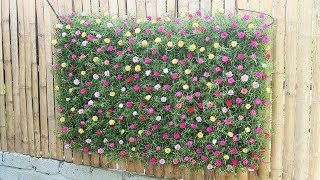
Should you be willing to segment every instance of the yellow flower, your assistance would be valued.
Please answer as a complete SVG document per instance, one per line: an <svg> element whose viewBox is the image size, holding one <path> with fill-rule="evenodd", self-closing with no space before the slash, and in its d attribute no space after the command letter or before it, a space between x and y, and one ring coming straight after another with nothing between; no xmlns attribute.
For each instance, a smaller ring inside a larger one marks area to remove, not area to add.
<svg viewBox="0 0 320 180"><path fill-rule="evenodd" d="M189 46L189 50L192 51L194 51L196 49L196 45L193 44Z"/></svg>
<svg viewBox="0 0 320 180"><path fill-rule="evenodd" d="M115 91L114 93L113 91L108 94L112 97L116 96L115 95Z"/></svg>
<svg viewBox="0 0 320 180"><path fill-rule="evenodd" d="M139 130L138 133L140 135L142 135L143 131L141 130Z"/></svg>
<svg viewBox="0 0 320 180"><path fill-rule="evenodd" d="M131 150L134 151L137 149L134 147L132 147Z"/></svg>
<svg viewBox="0 0 320 180"><path fill-rule="evenodd" d="M109 12L104 12L104 16L108 16L109 14Z"/></svg>
<svg viewBox="0 0 320 180"><path fill-rule="evenodd" d="M141 66L140 65L136 65L135 67L135 71L138 72L142 71L141 70Z"/></svg>
<svg viewBox="0 0 320 180"><path fill-rule="evenodd" d="M126 64L125 69L126 71L130 71L131 70L131 66L127 65Z"/></svg>
<svg viewBox="0 0 320 180"><path fill-rule="evenodd" d="M244 148L242 149L243 153L248 153L248 149L246 148Z"/></svg>
<svg viewBox="0 0 320 180"><path fill-rule="evenodd" d="M72 27L70 25L66 25L66 29L70 29Z"/></svg>
<svg viewBox="0 0 320 180"><path fill-rule="evenodd" d="M125 133L125 130L123 129L121 129L120 133L123 134Z"/></svg>
<svg viewBox="0 0 320 180"><path fill-rule="evenodd" d="M171 149L170 148L166 148L165 151L165 153L169 154L171 151Z"/></svg>
<svg viewBox="0 0 320 180"><path fill-rule="evenodd" d="M177 64L178 62L178 60L177 59L173 59L172 62L172 64Z"/></svg>
<svg viewBox="0 0 320 180"><path fill-rule="evenodd" d="M213 116L211 116L210 119L210 121L215 122L216 120L217 119Z"/></svg>
<svg viewBox="0 0 320 180"><path fill-rule="evenodd" d="M105 38L104 41L106 43L110 43L110 39L109 38Z"/></svg>
<svg viewBox="0 0 320 180"><path fill-rule="evenodd" d="M189 89L189 85L183 85L183 89L185 90Z"/></svg>
<svg viewBox="0 0 320 180"><path fill-rule="evenodd" d="M140 24L142 21L142 19L137 19L137 23Z"/></svg>
<svg viewBox="0 0 320 180"><path fill-rule="evenodd" d="M86 73L86 71L81 71L81 75L83 75L83 77Z"/></svg>
<svg viewBox="0 0 320 180"><path fill-rule="evenodd" d="M198 138L203 138L203 136L204 136L202 132L200 132L197 134Z"/></svg>
<svg viewBox="0 0 320 180"><path fill-rule="evenodd" d="M208 57L209 59L213 59L214 57L214 55L213 54L209 54Z"/></svg>
<svg viewBox="0 0 320 180"><path fill-rule="evenodd" d="M123 45L123 41L121 40L119 40L118 43L119 46L122 46Z"/></svg>
<svg viewBox="0 0 320 180"><path fill-rule="evenodd" d="M179 47L183 47L184 46L184 42L182 41L178 41L178 45Z"/></svg>
<svg viewBox="0 0 320 180"><path fill-rule="evenodd" d="M132 34L128 31L126 33L127 38L128 36L129 38Z"/></svg>
<svg viewBox="0 0 320 180"><path fill-rule="evenodd" d="M94 121L98 121L98 117L97 116L93 116L92 119Z"/></svg>
<svg viewBox="0 0 320 180"><path fill-rule="evenodd" d="M156 43L160 43L161 42L161 38L157 37L155 40Z"/></svg>
<svg viewBox="0 0 320 180"><path fill-rule="evenodd" d="M95 63L100 59L98 57L94 57L93 60Z"/></svg>
<svg viewBox="0 0 320 180"><path fill-rule="evenodd" d="M61 26L61 24L56 24L56 26L55 27L59 29Z"/></svg>
<svg viewBox="0 0 320 180"><path fill-rule="evenodd" d="M232 47L236 47L238 43L236 42L238 41L232 41L231 44Z"/></svg>
<svg viewBox="0 0 320 180"><path fill-rule="evenodd" d="M209 82L207 84L208 88L212 88L213 87L213 83Z"/></svg>
<svg viewBox="0 0 320 180"><path fill-rule="evenodd" d="M247 104L245 105L246 109L250 109L251 107L251 105L249 104Z"/></svg>
<svg viewBox="0 0 320 180"><path fill-rule="evenodd" d="M216 49L220 47L220 44L218 43L214 43L214 48L216 48Z"/></svg>
<svg viewBox="0 0 320 180"><path fill-rule="evenodd" d="M167 21L171 21L171 18L170 17L166 17L165 20L165 21L169 22Z"/></svg>
<svg viewBox="0 0 320 180"><path fill-rule="evenodd" d="M60 117L60 121L61 123L65 122L65 117Z"/></svg>
<svg viewBox="0 0 320 180"><path fill-rule="evenodd" d="M202 46L200 49L200 52L204 52L205 50L204 46L203 48Z"/></svg>
<svg viewBox="0 0 320 180"><path fill-rule="evenodd" d="M168 47L172 47L173 45L173 44L170 40L167 44Z"/></svg>
<svg viewBox="0 0 320 180"><path fill-rule="evenodd" d="M227 134L229 137L233 137L235 135L231 132L227 132L229 133Z"/></svg>
<svg viewBox="0 0 320 180"><path fill-rule="evenodd" d="M60 87L59 89L59 86L55 86L55 91L59 91Z"/></svg>
<svg viewBox="0 0 320 180"><path fill-rule="evenodd" d="M266 88L267 93L271 93L272 92L270 88Z"/></svg>
<svg viewBox="0 0 320 180"><path fill-rule="evenodd" d="M245 130L245 132L249 133L251 130L249 127L246 127Z"/></svg>
<svg viewBox="0 0 320 180"><path fill-rule="evenodd" d="M272 48L270 46L266 46L265 49L265 51L268 51Z"/></svg>
<svg viewBox="0 0 320 180"><path fill-rule="evenodd" d="M224 13L224 9L222 8L221 8L216 11L219 13Z"/></svg>
<svg viewBox="0 0 320 180"><path fill-rule="evenodd" d="M84 32L80 35L84 38L85 38L87 34L85 33L87 32Z"/></svg>
<svg viewBox="0 0 320 180"><path fill-rule="evenodd" d="M75 110L75 108L73 107L70 109L73 113Z"/></svg>
<svg viewBox="0 0 320 180"><path fill-rule="evenodd" d="M52 40L51 44L52 42L52 45L56 45L57 44L57 40L53 39L55 40Z"/></svg>
<svg viewBox="0 0 320 180"><path fill-rule="evenodd" d="M135 31L136 34L138 34L142 31L141 30L140 28L136 28Z"/></svg>
<svg viewBox="0 0 320 180"><path fill-rule="evenodd" d="M143 40L142 43L142 45L146 46L148 43L146 40Z"/></svg>
<svg viewBox="0 0 320 180"><path fill-rule="evenodd" d="M96 23L99 24L101 23L101 20L100 19L96 19Z"/></svg>
<svg viewBox="0 0 320 180"><path fill-rule="evenodd" d="M226 161L227 159L228 161L229 157L228 155L224 155L223 157Z"/></svg>
<svg viewBox="0 0 320 180"><path fill-rule="evenodd" d="M248 25L248 28L251 29L255 27L255 25L251 23L251 24Z"/></svg>
<svg viewBox="0 0 320 180"><path fill-rule="evenodd" d="M68 92L69 90L69 93L72 93L73 92L73 88L69 88Z"/></svg>
<svg viewBox="0 0 320 180"><path fill-rule="evenodd" d="M116 124L115 123L115 122L112 118L110 121L109 119L109 124L112 125Z"/></svg>
<svg viewBox="0 0 320 180"><path fill-rule="evenodd" d="M187 75L191 73L191 70L190 69L186 69L185 72L186 76Z"/></svg>
<svg viewBox="0 0 320 180"><path fill-rule="evenodd" d="M112 19L112 20L116 20L118 17L117 16L113 16Z"/></svg>
<svg viewBox="0 0 320 180"><path fill-rule="evenodd" d="M85 20L81 20L80 23L80 24L84 24L85 22Z"/></svg>
<svg viewBox="0 0 320 180"><path fill-rule="evenodd" d="M154 19L150 22L153 24L157 23L158 22Z"/></svg>
<svg viewBox="0 0 320 180"><path fill-rule="evenodd" d="M197 23L193 23L192 27L194 28L198 28L199 24Z"/></svg>
<svg viewBox="0 0 320 180"><path fill-rule="evenodd" d="M83 132L85 131L81 128L77 130L79 131L78 132L81 134L85 133Z"/></svg>
<svg viewBox="0 0 320 180"><path fill-rule="evenodd" d="M186 15L185 13L181 13L180 16L181 17L183 18L187 16Z"/></svg>
<svg viewBox="0 0 320 180"><path fill-rule="evenodd" d="M152 96L151 95L147 95L146 97L145 95L145 98L148 102L150 100Z"/></svg>
<svg viewBox="0 0 320 180"><path fill-rule="evenodd" d="M61 67L65 68L66 67L66 63L62 63L61 66Z"/></svg>

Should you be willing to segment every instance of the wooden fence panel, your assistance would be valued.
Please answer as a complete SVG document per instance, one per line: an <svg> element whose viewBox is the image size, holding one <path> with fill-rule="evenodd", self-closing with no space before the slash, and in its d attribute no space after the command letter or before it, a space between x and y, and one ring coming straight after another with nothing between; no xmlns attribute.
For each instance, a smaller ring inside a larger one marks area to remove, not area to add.
<svg viewBox="0 0 320 180"><path fill-rule="evenodd" d="M226 1L222 0L212 0L212 13L218 12L216 11L223 8L224 8L224 2Z"/></svg>
<svg viewBox="0 0 320 180"><path fill-rule="evenodd" d="M74 8L74 10L77 14L82 12L82 0L73 0Z"/></svg>
<svg viewBox="0 0 320 180"><path fill-rule="evenodd" d="M146 7L147 15L153 17L151 18L156 18L157 14L157 5L156 1L150 0L146 0Z"/></svg>
<svg viewBox="0 0 320 180"><path fill-rule="evenodd" d="M127 7L128 15L132 15L135 16L137 11L136 8L136 1L134 0L127 0Z"/></svg>
<svg viewBox="0 0 320 180"><path fill-rule="evenodd" d="M156 1L156 7L157 17L160 17L165 14L166 10L166 1L165 0L163 1Z"/></svg>
<svg viewBox="0 0 320 180"><path fill-rule="evenodd" d="M177 4L177 0L167 0L167 9L166 11L171 13L172 17L177 17L177 10L178 12Z"/></svg>
<svg viewBox="0 0 320 180"><path fill-rule="evenodd" d="M118 0L109 0L109 12L112 16L116 15L117 17L119 15L118 4Z"/></svg>

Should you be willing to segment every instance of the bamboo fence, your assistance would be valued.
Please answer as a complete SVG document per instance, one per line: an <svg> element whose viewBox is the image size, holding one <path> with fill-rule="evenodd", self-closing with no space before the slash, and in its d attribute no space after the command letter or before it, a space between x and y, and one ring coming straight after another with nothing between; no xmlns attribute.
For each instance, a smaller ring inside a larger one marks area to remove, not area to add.
<svg viewBox="0 0 320 180"><path fill-rule="evenodd" d="M274 71L272 77L272 107L266 111L266 115L271 112L270 117L266 116L266 128L270 131L271 137L270 147L265 153L265 162L260 168L258 172L237 172L236 177L211 170L192 172L188 169L179 169L174 166L146 166L132 157L124 161L110 162L107 157L94 154L88 154L64 149L62 142L52 133L60 128L56 120L57 115L55 97L55 80L51 70L54 59L53 50L51 46L52 30L57 19L46 0L0 0L0 7L0 70L0 150L31 155L37 157L51 158L84 165L122 170L159 177L169 177L177 179L226 180L237 179L241 180L266 179L303 179L316 180L320 175L320 144L318 138L320 134L320 43L320 0L246 0L222 0L67 0L49 0L56 12L60 15L74 11L78 13L83 11L93 15L106 11L113 15L121 16L127 14L143 17L150 15L154 17L170 12L175 16L182 12L194 12L199 9L209 12L214 12L222 8L226 8L226 13L233 12L238 8L264 12L271 15L275 18L272 56L274 63ZM244 11L238 11L238 15L251 14L255 13Z"/></svg>

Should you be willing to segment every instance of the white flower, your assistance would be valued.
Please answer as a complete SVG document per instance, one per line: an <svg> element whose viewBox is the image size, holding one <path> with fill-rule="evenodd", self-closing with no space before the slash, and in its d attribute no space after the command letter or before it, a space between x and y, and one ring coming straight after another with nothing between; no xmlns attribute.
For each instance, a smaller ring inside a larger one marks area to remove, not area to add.
<svg viewBox="0 0 320 180"><path fill-rule="evenodd" d="M169 71L168 68L164 68L163 71L166 75Z"/></svg>
<svg viewBox="0 0 320 180"><path fill-rule="evenodd" d="M99 80L99 75L98 74L94 74L93 77L93 79L97 80L98 78Z"/></svg>
<svg viewBox="0 0 320 180"><path fill-rule="evenodd" d="M63 32L62 35L62 37L65 37L66 36L66 32Z"/></svg>
<svg viewBox="0 0 320 180"><path fill-rule="evenodd" d="M156 119L158 121L162 120L161 119L161 116L157 116Z"/></svg>
<svg viewBox="0 0 320 180"><path fill-rule="evenodd" d="M162 87L160 86L162 85L158 84L153 87L157 90L158 90Z"/></svg>
<svg viewBox="0 0 320 180"><path fill-rule="evenodd" d="M88 103L89 106L90 104L90 106L94 104L94 103L91 99Z"/></svg>
<svg viewBox="0 0 320 180"><path fill-rule="evenodd" d="M65 149L68 149L72 146L70 144L65 144Z"/></svg>
<svg viewBox="0 0 320 180"><path fill-rule="evenodd" d="M243 82L247 82L249 78L249 76L245 74L241 76L241 81Z"/></svg>
<svg viewBox="0 0 320 180"><path fill-rule="evenodd" d="M151 70L147 70L145 73L147 77L148 76L151 74Z"/></svg>
<svg viewBox="0 0 320 180"><path fill-rule="evenodd" d="M83 114L84 112L84 110L83 109L79 109L78 112L79 114Z"/></svg>
<svg viewBox="0 0 320 180"><path fill-rule="evenodd" d="M266 66L268 65L263 63L262 66L264 68L268 67Z"/></svg>
<svg viewBox="0 0 320 180"><path fill-rule="evenodd" d="M123 140L119 140L119 144L123 144L124 143Z"/></svg>
<svg viewBox="0 0 320 180"><path fill-rule="evenodd" d="M202 120L202 119L199 115L197 118L196 116L196 121L199 122L203 121Z"/></svg>
<svg viewBox="0 0 320 180"><path fill-rule="evenodd" d="M109 71L105 71L105 76L108 77L110 76L110 72Z"/></svg>
<svg viewBox="0 0 320 180"><path fill-rule="evenodd" d="M83 41L82 44L82 46L86 46L88 42L89 41Z"/></svg>
<svg viewBox="0 0 320 180"><path fill-rule="evenodd" d="M133 61L134 63L138 63L139 61L139 59L136 55L134 58L133 56Z"/></svg>
<svg viewBox="0 0 320 180"><path fill-rule="evenodd" d="M213 165L212 164L208 164L207 169L211 170L212 168L213 170Z"/></svg>
<svg viewBox="0 0 320 180"><path fill-rule="evenodd" d="M74 82L75 85L79 85L80 81L77 79L75 79Z"/></svg>
<svg viewBox="0 0 320 180"><path fill-rule="evenodd" d="M125 86L124 88L123 86L121 89L121 92L125 92L126 90Z"/></svg>
<svg viewBox="0 0 320 180"><path fill-rule="evenodd" d="M230 71L226 73L227 78L228 77L232 77L233 75L234 74Z"/></svg>
<svg viewBox="0 0 320 180"><path fill-rule="evenodd" d="M113 24L111 23L107 23L107 27L109 28L113 27Z"/></svg>
<svg viewBox="0 0 320 180"><path fill-rule="evenodd" d="M234 91L233 90L229 90L228 93L228 95L232 96L234 93Z"/></svg>
<svg viewBox="0 0 320 180"><path fill-rule="evenodd" d="M103 143L107 143L108 141L108 139L106 138L104 138Z"/></svg>
<svg viewBox="0 0 320 180"><path fill-rule="evenodd" d="M96 36L99 40L102 36L101 34L97 34Z"/></svg>
<svg viewBox="0 0 320 180"><path fill-rule="evenodd" d="M100 92L95 92L94 96L97 97L101 96L100 95Z"/></svg>
<svg viewBox="0 0 320 180"><path fill-rule="evenodd" d="M66 101L70 101L70 98L66 98Z"/></svg>
<svg viewBox="0 0 320 180"><path fill-rule="evenodd" d="M86 12L82 12L81 14L82 16L86 16Z"/></svg>
<svg viewBox="0 0 320 180"><path fill-rule="evenodd" d="M138 114L137 111L133 111L132 115L133 113L133 116L136 116Z"/></svg>
<svg viewBox="0 0 320 180"><path fill-rule="evenodd" d="M214 138L212 141L212 144L216 144L217 142L216 138L215 140Z"/></svg>
<svg viewBox="0 0 320 180"><path fill-rule="evenodd" d="M125 20L128 19L128 15L123 15L123 17L121 17Z"/></svg>
<svg viewBox="0 0 320 180"><path fill-rule="evenodd" d="M166 102L167 100L167 98L165 97L161 97L161 102Z"/></svg>
<svg viewBox="0 0 320 180"><path fill-rule="evenodd" d="M253 82L252 87L256 89L259 88L259 83L257 82Z"/></svg>
<svg viewBox="0 0 320 180"><path fill-rule="evenodd" d="M121 103L119 104L119 108L123 108L124 105Z"/></svg>

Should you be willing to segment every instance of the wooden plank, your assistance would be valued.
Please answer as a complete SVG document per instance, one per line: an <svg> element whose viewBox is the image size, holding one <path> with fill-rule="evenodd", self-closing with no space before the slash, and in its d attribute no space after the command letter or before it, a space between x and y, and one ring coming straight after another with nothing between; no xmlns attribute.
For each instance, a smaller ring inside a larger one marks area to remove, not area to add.
<svg viewBox="0 0 320 180"><path fill-rule="evenodd" d="M10 37L9 16L9 12L10 8L9 1L2 1L2 33L3 37L2 41L3 45L4 69L5 73L5 77L6 99L6 106L7 128L7 135L8 151L13 152L14 152L15 148L14 126L13 115L13 107L12 86L12 68L11 63L10 42Z"/></svg>
<svg viewBox="0 0 320 180"><path fill-rule="evenodd" d="M127 171L130 172L135 172L135 161L133 157L128 157L127 162Z"/></svg>
<svg viewBox="0 0 320 180"><path fill-rule="evenodd" d="M225 174L223 172L216 170L215 173L215 179L220 180L225 180L226 178Z"/></svg>
<svg viewBox="0 0 320 180"><path fill-rule="evenodd" d="M248 0L238 0L237 3L239 9L244 9L246 10L238 10L238 15L242 16L248 14L250 13L248 11L244 11L247 10L249 6L248 5ZM272 1L271 2L272 4ZM272 10L272 7L271 8Z"/></svg>
<svg viewBox="0 0 320 180"><path fill-rule="evenodd" d="M5 94L4 87L4 69L3 60L3 56L2 41L0 44L0 139L1 137L0 144L0 149L3 151L7 151L7 140L6 123L6 119L5 110L6 112L5 105ZM0 21L2 22L2 13L0 13ZM2 11L2 3L0 3L0 11ZM1 22L0 25L0 30L2 31L2 24ZM2 39L2 32L0 34L0 39Z"/></svg>
<svg viewBox="0 0 320 180"><path fill-rule="evenodd" d="M174 167L171 165L165 165L164 170L165 173L164 176L170 178L174 177L174 173L175 173L173 169Z"/></svg>
<svg viewBox="0 0 320 180"><path fill-rule="evenodd" d="M145 0L136 0L136 6L140 8L139 9L137 12L137 18L142 18L143 20L146 16L146 7Z"/></svg>
<svg viewBox="0 0 320 180"><path fill-rule="evenodd" d="M119 12L119 16L122 16L127 14L126 4L126 0L118 0L118 6Z"/></svg>
<svg viewBox="0 0 320 180"><path fill-rule="evenodd" d="M198 9L199 11L200 5L198 0L189 0L189 7L188 11L190 14L194 14Z"/></svg>
<svg viewBox="0 0 320 180"><path fill-rule="evenodd" d="M216 13L218 11L216 10L223 9L224 9L224 0L212 0L212 13Z"/></svg>
<svg viewBox="0 0 320 180"><path fill-rule="evenodd" d="M111 169L115 169L116 171L118 164L117 166L117 162L113 161L109 161L109 168Z"/></svg>
<svg viewBox="0 0 320 180"><path fill-rule="evenodd" d="M196 171L192 172L192 180L204 180L204 171L198 170L200 171Z"/></svg>
<svg viewBox="0 0 320 180"><path fill-rule="evenodd" d="M105 12L109 12L109 1L107 0L100 0L100 11Z"/></svg>
<svg viewBox="0 0 320 180"><path fill-rule="evenodd" d="M91 157L91 166L98 167L100 167L100 159L98 158L100 158L98 154L92 154Z"/></svg>
<svg viewBox="0 0 320 180"><path fill-rule="evenodd" d="M248 0L248 8L251 10L260 12L260 0ZM258 14L254 12L250 12L248 13L252 16L258 16Z"/></svg>
<svg viewBox="0 0 320 180"><path fill-rule="evenodd" d="M227 180L234 180L235 178L235 176L233 172L230 172L230 174L227 174L225 178Z"/></svg>
<svg viewBox="0 0 320 180"><path fill-rule="evenodd" d="M156 166L152 165L149 164L145 166L145 174L148 176L154 176L154 171L155 167Z"/></svg>
<svg viewBox="0 0 320 180"><path fill-rule="evenodd" d="M211 8L212 10L211 4L212 6L211 1L212 0L201 0L200 8L203 12L204 10L204 13L208 13L211 14Z"/></svg>
<svg viewBox="0 0 320 180"><path fill-rule="evenodd" d="M187 168L184 168L183 176L183 180L192 180L192 173L190 169L186 167Z"/></svg>
<svg viewBox="0 0 320 180"><path fill-rule="evenodd" d="M146 3L147 15L152 17L153 19L156 18L157 14L157 2L153 0L146 0Z"/></svg>
<svg viewBox="0 0 320 180"><path fill-rule="evenodd" d="M20 64L19 71L19 82L20 104L20 112L21 134L22 152L23 154L27 154L29 153L28 140L27 118L26 97L26 59L25 46L26 40L25 42L26 37L25 30L25 21L27 21L27 17L24 16L24 11L23 0L19 0L17 1L18 15L19 37L19 60Z"/></svg>
<svg viewBox="0 0 320 180"><path fill-rule="evenodd" d="M183 175L184 169L178 167L178 165L174 165L173 169L174 173L174 176L172 176L176 179L182 179L183 177Z"/></svg>
<svg viewBox="0 0 320 180"><path fill-rule="evenodd" d="M43 1L38 4L37 8L38 12L37 14L38 20L38 31L39 35L38 39L39 51L39 90L40 98L39 96L40 104L40 113L41 143L41 147L42 157L48 157L49 155L48 142L48 127L47 120L48 116L47 111L47 84L46 59L45 38L45 33L44 28L42 28L43 24L45 24L44 11L44 3Z"/></svg>
<svg viewBox="0 0 320 180"><path fill-rule="evenodd" d="M285 136L284 144L283 165L283 179L293 179L293 175L294 149L294 123L296 107L296 88L297 76L296 72L297 68L297 52L298 34L297 30L298 26L298 0L294 0L286 5L286 11L286 55L285 66L286 70L285 91L285 121L286 125L284 130Z"/></svg>
<svg viewBox="0 0 320 180"><path fill-rule="evenodd" d="M74 9L77 14L81 13L82 11L82 0L73 0L74 4Z"/></svg>
<svg viewBox="0 0 320 180"><path fill-rule="evenodd" d="M65 15L69 15L74 11L73 4L72 0L68 0L66 1L65 2L65 12L64 13Z"/></svg>
<svg viewBox="0 0 320 180"><path fill-rule="evenodd" d="M136 15L137 11L136 6L136 0L127 0L127 7L128 15Z"/></svg>
<svg viewBox="0 0 320 180"><path fill-rule="evenodd" d="M154 176L157 177L164 177L165 173L164 169L164 165L161 165L159 164L155 166L154 169Z"/></svg>
<svg viewBox="0 0 320 180"><path fill-rule="evenodd" d="M167 9L166 11L171 13L172 17L177 17L177 10L178 12L177 6L177 2L178 4L177 0L167 0Z"/></svg>
<svg viewBox="0 0 320 180"><path fill-rule="evenodd" d="M82 156L83 161L83 165L88 165L89 167L90 163L90 155L87 153L83 153Z"/></svg>
<svg viewBox="0 0 320 180"><path fill-rule="evenodd" d="M74 150L73 153L73 163L76 164L81 165L82 163L82 153L77 150Z"/></svg>
<svg viewBox="0 0 320 180"><path fill-rule="evenodd" d="M109 166L108 157L104 155L102 157L101 155L100 161L101 167L106 168L110 167Z"/></svg>
<svg viewBox="0 0 320 180"><path fill-rule="evenodd" d="M277 0L275 3L276 10L277 28L275 31L275 35L276 35L274 44L276 48L274 48L274 71L272 79L273 97L274 97L272 107L272 127L273 131L272 142L273 145L271 151L271 179L282 179L282 165L283 147L284 125L284 108L283 110L284 104L283 81L284 81L283 77L284 71L284 55L285 51L284 47L285 33L284 34L285 28L285 11L282 10L285 8L285 3L281 0Z"/></svg>
<svg viewBox="0 0 320 180"><path fill-rule="evenodd" d="M118 161L118 169L121 170L127 170L128 169L127 160L125 159L120 159L122 160Z"/></svg>
<svg viewBox="0 0 320 180"><path fill-rule="evenodd" d="M215 178L215 174L213 169L210 170L206 169L204 173L204 180L213 180Z"/></svg>
<svg viewBox="0 0 320 180"><path fill-rule="evenodd" d="M255 171L251 172L248 172L248 174L249 180L258 180L257 172Z"/></svg>
<svg viewBox="0 0 320 180"><path fill-rule="evenodd" d="M99 0L91 0L91 3L92 15L99 16Z"/></svg>
<svg viewBox="0 0 320 180"><path fill-rule="evenodd" d="M237 174L237 179L240 180L248 180L249 176L248 178L248 171L244 170L246 171L239 171Z"/></svg>
<svg viewBox="0 0 320 180"><path fill-rule="evenodd" d="M300 19L298 31L299 33L298 40L299 44L303 44L303 46L298 46L297 65L297 80L296 93L300 96L297 96L296 101L296 107L300 107L296 109L295 129L294 127L295 134L294 159L294 179L304 179L308 177L309 171L309 139L310 101L310 83L312 54L312 18L301 18L304 17L313 17L313 0L301 0L300 3Z"/></svg>
<svg viewBox="0 0 320 180"><path fill-rule="evenodd" d="M119 15L118 2L118 0L109 0L109 12L112 16L116 15L117 17Z"/></svg>
<svg viewBox="0 0 320 180"><path fill-rule="evenodd" d="M189 9L189 5L188 0L179 0L178 3L178 11L179 15L182 13L188 13Z"/></svg>
<svg viewBox="0 0 320 180"><path fill-rule="evenodd" d="M313 70L312 75L312 87L311 112L310 125L311 129L310 140L310 165L309 180L317 180L320 176L320 144L319 140L320 124L319 120L320 118L320 83L318 77L320 77L320 43L315 43L315 49L312 70ZM314 20L315 26L314 33L314 42L319 42L320 38L320 1L315 1L314 7L315 13Z"/></svg>
<svg viewBox="0 0 320 180"><path fill-rule="evenodd" d="M225 10L226 14L232 13L233 15L236 11L235 7L236 8L235 0L228 0L230 1L225 1Z"/></svg>
<svg viewBox="0 0 320 180"><path fill-rule="evenodd" d="M145 168L141 161L137 160L136 160L134 164L136 165L134 165L135 167L135 172L137 173L144 174Z"/></svg>
<svg viewBox="0 0 320 180"><path fill-rule="evenodd" d="M85 11L87 15L91 15L91 7L90 0L82 0L83 10L84 13Z"/></svg>
<svg viewBox="0 0 320 180"><path fill-rule="evenodd" d="M164 1L158 0L157 2L156 0L157 7L156 11L157 13L157 17L159 17L163 16L166 12L167 11L166 8L166 1Z"/></svg>

